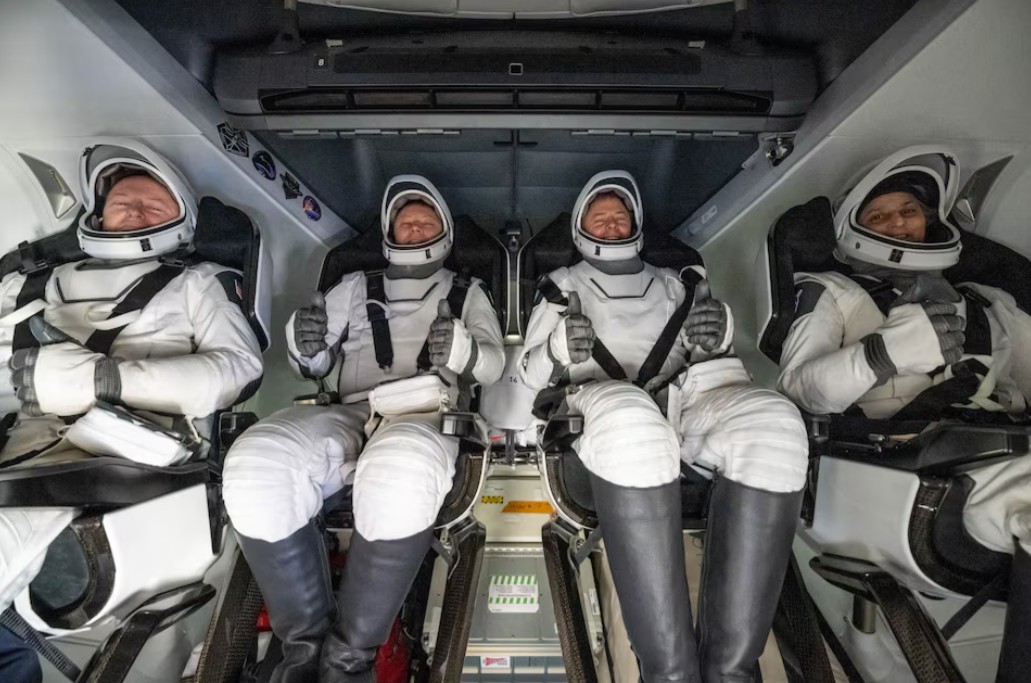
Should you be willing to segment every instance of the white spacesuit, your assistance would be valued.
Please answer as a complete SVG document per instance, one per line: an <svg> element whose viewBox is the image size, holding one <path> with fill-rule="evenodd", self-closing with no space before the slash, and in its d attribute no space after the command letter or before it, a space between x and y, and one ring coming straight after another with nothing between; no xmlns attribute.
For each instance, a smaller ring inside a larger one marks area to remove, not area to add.
<svg viewBox="0 0 1031 683"><path fill-rule="evenodd" d="M101 141L84 149L79 171L85 210L77 229L80 246L91 258L28 274L12 273L0 282L0 356L13 372L7 402L16 397L19 407L0 454L0 468L22 467L88 456L64 437L69 425L102 398L162 422L157 414L186 416L179 424L189 431L206 429L202 419L233 404L261 380L262 364L258 343L240 305L238 273L211 263L190 263L189 253L195 228L197 201L182 175L159 155L136 141L119 139ZM76 514L74 509L0 508L0 610L38 573L48 545Z"/></svg>
<svg viewBox="0 0 1031 683"><path fill-rule="evenodd" d="M796 274L796 317L782 349L780 389L807 410L819 413L840 413L855 404L870 418L937 419L944 417L981 421L995 416L1026 421L1031 387L1031 319L1004 290L969 282L952 288L941 271L957 263L961 246L959 231L946 220L959 189L960 171L956 156L944 146L919 146L898 151L864 173L839 202L834 215L838 260L848 267L839 272ZM998 552L1016 553L1011 584L1011 608L1016 597L1012 592L1018 578L1027 587L1031 578L1031 457L1022 457L966 473L976 482L963 515L966 529L982 544ZM1025 612L1031 611L1031 597L1025 596Z"/></svg>
<svg viewBox="0 0 1031 683"><path fill-rule="evenodd" d="M415 375L433 366L448 386L496 382L503 368L502 333L489 297L479 281L462 282L442 264L452 245L454 226L448 206L434 186L421 176L398 176L388 183L382 206L383 249L390 265L384 273L348 273L322 297L293 315L286 328L291 364L305 377L322 378L339 362L338 388L343 405L287 407L254 426L235 442L226 459L224 493L227 507L246 555L265 597L274 630L283 642L284 658L273 674L273 681L314 681L322 649L321 682L367 677L378 646L383 643L431 542L433 526L455 474L458 439L440 434L440 410L454 404L452 394L442 400L437 375ZM352 473L355 526L339 596L339 618L330 631L333 607L322 539L313 522L324 498L341 489Z"/></svg>
<svg viewBox="0 0 1031 683"><path fill-rule="evenodd" d="M777 393L754 387L739 360L729 355L734 330L729 307L710 298L701 268L681 274L644 263L638 255L643 242L643 211L636 183L626 171L607 171L592 177L579 196L572 217L573 240L585 259L569 268L560 268L541 281L541 298L530 315L521 373L526 384L536 390L567 382L578 389L565 398L566 410L584 415L584 430L574 447L590 475L599 522L624 618L645 681L750 681L768 634L795 527L807 465L807 440L797 409ZM710 510L697 646L692 625L683 558L679 478L682 459L708 476L718 472ZM672 379L658 403L652 393Z"/></svg>

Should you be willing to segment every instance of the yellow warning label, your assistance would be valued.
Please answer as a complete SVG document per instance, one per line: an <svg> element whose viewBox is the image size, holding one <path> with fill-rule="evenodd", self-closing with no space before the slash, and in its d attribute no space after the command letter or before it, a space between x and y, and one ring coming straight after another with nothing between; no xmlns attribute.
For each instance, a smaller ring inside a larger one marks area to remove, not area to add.
<svg viewBox="0 0 1031 683"><path fill-rule="evenodd" d="M547 501L511 501L502 509L502 513L549 514L553 512L552 506Z"/></svg>
<svg viewBox="0 0 1031 683"><path fill-rule="evenodd" d="M481 497L481 503L486 504L502 504L504 501L504 497L501 495L485 495Z"/></svg>

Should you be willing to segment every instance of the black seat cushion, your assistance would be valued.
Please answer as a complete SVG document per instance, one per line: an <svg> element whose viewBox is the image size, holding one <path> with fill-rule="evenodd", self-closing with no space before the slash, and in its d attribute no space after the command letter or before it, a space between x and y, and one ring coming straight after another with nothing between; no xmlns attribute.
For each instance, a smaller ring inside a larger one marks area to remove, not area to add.
<svg viewBox="0 0 1031 683"><path fill-rule="evenodd" d="M172 467L154 467L115 457L93 457L72 462L19 467L0 470L0 507L69 507L114 509L134 505L199 484L208 483L211 471L206 463L201 462Z"/></svg>

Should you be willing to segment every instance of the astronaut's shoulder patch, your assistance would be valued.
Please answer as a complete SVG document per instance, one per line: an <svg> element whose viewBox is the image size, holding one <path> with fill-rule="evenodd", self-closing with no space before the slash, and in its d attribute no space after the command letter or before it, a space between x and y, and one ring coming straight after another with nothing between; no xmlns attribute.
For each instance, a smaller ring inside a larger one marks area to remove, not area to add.
<svg viewBox="0 0 1031 683"><path fill-rule="evenodd" d="M826 290L826 287L822 283L811 280L804 280L795 284L794 307L795 316L798 317L811 313Z"/></svg>
<svg viewBox="0 0 1031 683"><path fill-rule="evenodd" d="M229 301L243 308L244 292L244 288L242 276L238 272L231 270L223 270L215 275L216 278L221 285Z"/></svg>

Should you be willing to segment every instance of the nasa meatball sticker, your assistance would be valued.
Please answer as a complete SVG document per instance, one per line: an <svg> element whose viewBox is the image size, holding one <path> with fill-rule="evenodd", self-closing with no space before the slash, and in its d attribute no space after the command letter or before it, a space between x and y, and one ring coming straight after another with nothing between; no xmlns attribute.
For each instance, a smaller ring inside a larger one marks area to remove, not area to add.
<svg viewBox="0 0 1031 683"><path fill-rule="evenodd" d="M266 151L259 151L253 157L252 162L255 168L261 176L269 180L273 180L277 177L277 173L275 163L270 154Z"/></svg>
<svg viewBox="0 0 1031 683"><path fill-rule="evenodd" d="M308 195L304 197L302 206L307 217L313 221L318 221L322 215L320 206L313 196Z"/></svg>
<svg viewBox="0 0 1031 683"><path fill-rule="evenodd" d="M244 157L249 157L249 144L245 132L236 129L226 122L224 122L217 127L221 143L226 151L232 154Z"/></svg>

